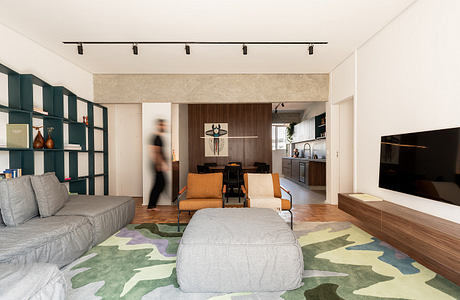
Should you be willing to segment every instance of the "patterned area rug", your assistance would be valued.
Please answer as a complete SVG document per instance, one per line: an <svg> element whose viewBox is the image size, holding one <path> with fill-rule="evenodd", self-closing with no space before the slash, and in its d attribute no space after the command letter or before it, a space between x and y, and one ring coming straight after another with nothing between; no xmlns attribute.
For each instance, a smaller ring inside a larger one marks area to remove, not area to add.
<svg viewBox="0 0 460 300"><path fill-rule="evenodd" d="M234 300L255 299L325 299L329 300L344 299L460 299L460 287L428 269L404 254L347 222L333 222L329 223L296 223L295 231L303 252L305 266L303 286L297 290L268 293L200 294L182 293L176 282L175 263L175 256L181 236L175 224L131 224L91 250L84 256L65 268L65 273L72 286L69 299L143 299L189 299L194 300L211 299L215 300L230 299Z"/></svg>

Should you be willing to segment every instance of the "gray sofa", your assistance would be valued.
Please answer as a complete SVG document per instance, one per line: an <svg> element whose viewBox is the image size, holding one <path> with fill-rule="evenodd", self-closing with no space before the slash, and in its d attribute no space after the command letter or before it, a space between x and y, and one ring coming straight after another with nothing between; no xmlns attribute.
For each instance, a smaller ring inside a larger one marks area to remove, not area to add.
<svg viewBox="0 0 460 300"><path fill-rule="evenodd" d="M105 240L111 235L132 221L135 210L135 203L131 197L103 196L69 195L64 185L60 184L53 172L38 176L24 176L11 180L0 180L0 263L12 273L11 269L16 265L18 269L24 271L23 265L45 263L55 265L60 268L72 262L94 246ZM0 276L0 283L7 278Z"/></svg>

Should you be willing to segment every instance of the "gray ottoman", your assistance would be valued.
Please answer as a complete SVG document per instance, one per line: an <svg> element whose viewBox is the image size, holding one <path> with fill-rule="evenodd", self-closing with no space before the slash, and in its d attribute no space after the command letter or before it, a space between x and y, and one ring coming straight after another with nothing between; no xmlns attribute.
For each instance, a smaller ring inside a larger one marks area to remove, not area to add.
<svg viewBox="0 0 460 300"><path fill-rule="evenodd" d="M277 213L270 209L256 208L211 208L200 210L193 216L181 239L177 255L177 278L180 288L185 292L258 292L281 291L296 289L302 285L302 275L304 267L302 251L294 234Z"/></svg>

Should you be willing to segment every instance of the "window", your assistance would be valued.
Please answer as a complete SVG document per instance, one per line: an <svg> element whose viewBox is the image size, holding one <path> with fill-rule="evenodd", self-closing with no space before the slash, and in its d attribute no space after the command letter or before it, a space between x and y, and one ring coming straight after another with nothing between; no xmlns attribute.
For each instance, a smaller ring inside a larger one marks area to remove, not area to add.
<svg viewBox="0 0 460 300"><path fill-rule="evenodd" d="M277 150L286 149L286 125L284 124L273 124L272 127L272 150Z"/></svg>

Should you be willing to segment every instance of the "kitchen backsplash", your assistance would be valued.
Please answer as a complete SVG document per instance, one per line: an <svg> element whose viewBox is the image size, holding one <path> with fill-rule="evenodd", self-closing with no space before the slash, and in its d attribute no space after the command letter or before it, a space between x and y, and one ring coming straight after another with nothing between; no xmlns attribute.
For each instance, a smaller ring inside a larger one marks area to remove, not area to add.
<svg viewBox="0 0 460 300"><path fill-rule="evenodd" d="M315 153L319 158L325 158L326 156L326 140L316 140L308 142L311 146L312 152L312 157ZM300 142L302 143L296 143L294 147L298 149L301 156L303 157L305 156L303 152L305 142ZM306 148L308 149L308 146ZM306 152L308 153L308 150Z"/></svg>

